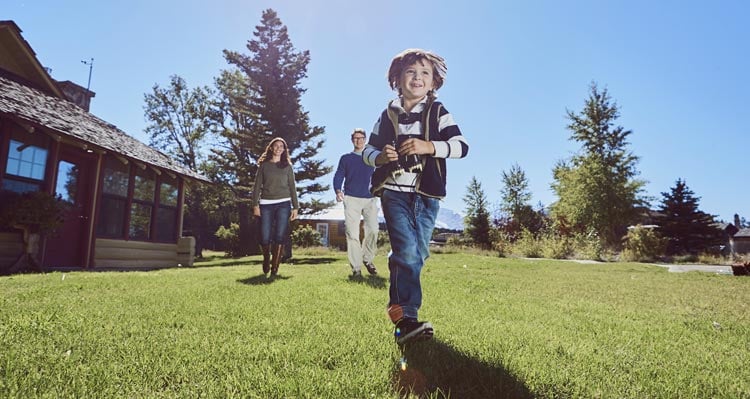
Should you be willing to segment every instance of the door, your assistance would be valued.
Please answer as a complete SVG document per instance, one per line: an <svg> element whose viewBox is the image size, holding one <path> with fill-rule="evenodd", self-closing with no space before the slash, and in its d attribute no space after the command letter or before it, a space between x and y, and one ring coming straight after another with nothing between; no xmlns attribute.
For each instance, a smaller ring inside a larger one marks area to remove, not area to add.
<svg viewBox="0 0 750 399"><path fill-rule="evenodd" d="M93 159L83 151L61 151L57 167L55 194L60 196L68 206L62 226L57 232L47 237L44 265L50 267L83 267L84 255L87 248L89 220L91 205L91 193L90 189L93 185L91 178L94 166Z"/></svg>
<svg viewBox="0 0 750 399"><path fill-rule="evenodd" d="M321 245L325 247L329 246L328 224L326 223L317 223L316 226L316 230L320 233L321 237Z"/></svg>

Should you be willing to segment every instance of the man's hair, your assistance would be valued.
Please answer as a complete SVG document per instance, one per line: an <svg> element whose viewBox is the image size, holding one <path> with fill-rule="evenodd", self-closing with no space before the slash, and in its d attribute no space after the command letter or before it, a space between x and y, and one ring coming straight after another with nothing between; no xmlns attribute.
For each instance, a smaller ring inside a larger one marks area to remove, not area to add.
<svg viewBox="0 0 750 399"><path fill-rule="evenodd" d="M396 55L392 60L389 68L387 77L391 88L395 90L398 87L402 71L407 67L418 61L427 60L433 67L433 90L437 91L443 85L446 78L447 68L445 61L442 57L430 51L411 48L413 49L407 49Z"/></svg>
<svg viewBox="0 0 750 399"><path fill-rule="evenodd" d="M368 136L363 128L355 128L352 133L351 136L352 141L357 133L364 135L365 138Z"/></svg>

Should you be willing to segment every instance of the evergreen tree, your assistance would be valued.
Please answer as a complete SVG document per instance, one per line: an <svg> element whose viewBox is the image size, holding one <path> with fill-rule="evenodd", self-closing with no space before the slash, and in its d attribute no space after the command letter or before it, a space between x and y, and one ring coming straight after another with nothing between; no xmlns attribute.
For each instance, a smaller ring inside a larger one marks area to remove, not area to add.
<svg viewBox="0 0 750 399"><path fill-rule="evenodd" d="M324 165L324 160L314 159L324 144L324 127L310 126L308 113L301 106L301 96L306 90L299 84L307 75L307 66L310 61L309 51L297 51L289 39L286 28L272 9L268 9L263 12L260 24L253 33L255 38L247 42L248 55L225 49L224 55L231 68L222 72L216 82L219 98L217 102L220 143L212 152L211 158L221 167L217 177L232 187L236 195L240 230L240 240L246 247L246 253L255 253L257 245L256 229L249 204L257 168L257 160L273 137L282 137L287 143L293 164L302 214L316 212L333 204L308 198L309 196L327 191L330 186L317 183L317 179L329 173L332 167Z"/></svg>
<svg viewBox="0 0 750 399"><path fill-rule="evenodd" d="M567 127L572 133L570 139L581 143L582 150L567 161L558 162L553 171L554 181L551 186L558 196L558 201L552 205L552 215L559 224L581 231L592 229L602 238L605 244L611 247L617 247L629 224L638 217L637 207L647 202L641 195L645 181L634 178L639 174L636 168L638 158L627 149L627 138L632 132L614 124L619 115L619 108L611 99L606 89L600 91L594 82L590 87L590 93L583 110L577 114L568 109L567 116L570 122Z"/></svg>
<svg viewBox="0 0 750 399"><path fill-rule="evenodd" d="M476 245L485 248L491 247L490 234L490 223L487 199L485 195L480 182L473 176L467 188L467 194L463 197L467 207L464 222L465 229L464 234Z"/></svg>
<svg viewBox="0 0 750 399"><path fill-rule="evenodd" d="M663 199L659 210L660 214L657 219L657 223L660 227L661 235L668 240L667 249L667 254L671 255L682 254L698 254L715 245L721 243L722 237L721 231L714 224L714 217L699 210L699 198L687 186L684 180L678 179L669 192L662 192Z"/></svg>
<svg viewBox="0 0 750 399"><path fill-rule="evenodd" d="M543 215L533 209L528 203L531 199L532 195L528 188L529 183L525 173L518 164L514 164L509 171L502 171L502 180L500 209L503 215L497 222L499 226L512 238L517 236L524 229L536 234L542 227L544 222Z"/></svg>

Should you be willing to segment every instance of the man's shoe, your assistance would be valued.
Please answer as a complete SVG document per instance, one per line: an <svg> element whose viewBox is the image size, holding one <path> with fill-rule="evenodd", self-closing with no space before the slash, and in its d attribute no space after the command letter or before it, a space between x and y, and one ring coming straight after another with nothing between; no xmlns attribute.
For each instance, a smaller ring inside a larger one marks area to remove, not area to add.
<svg viewBox="0 0 750 399"><path fill-rule="evenodd" d="M367 270L369 274L373 275L377 275L377 270L375 266L372 262L364 262L364 265Z"/></svg>
<svg viewBox="0 0 750 399"><path fill-rule="evenodd" d="M353 271L352 276L352 277L357 278L361 278L362 276L362 275L361 271Z"/></svg>
<svg viewBox="0 0 750 399"><path fill-rule="evenodd" d="M420 322L412 318L404 318L397 323L395 328L394 335L397 344L402 345L407 343L430 339L433 337L434 333L433 327L431 323L426 321Z"/></svg>

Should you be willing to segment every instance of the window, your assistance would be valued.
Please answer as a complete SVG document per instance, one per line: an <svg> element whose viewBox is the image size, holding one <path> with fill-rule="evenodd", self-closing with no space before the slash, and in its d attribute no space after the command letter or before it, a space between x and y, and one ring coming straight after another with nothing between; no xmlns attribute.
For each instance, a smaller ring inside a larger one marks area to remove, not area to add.
<svg viewBox="0 0 750 399"><path fill-rule="evenodd" d="M129 238L137 240L150 240L151 236L151 215L153 207L155 194L155 180L154 173L149 169L142 170L136 167L136 174L134 180L133 200L130 211L130 215Z"/></svg>
<svg viewBox="0 0 750 399"><path fill-rule="evenodd" d="M11 138L9 147L8 156L2 188L19 193L41 190L44 178L48 151L44 148L19 141Z"/></svg>
<svg viewBox="0 0 750 399"><path fill-rule="evenodd" d="M124 238L125 228L125 213L128 196L129 174L129 169L127 165L112 157L107 157L104 164L102 191L102 200L97 229L97 235L101 237L118 238Z"/></svg>
<svg viewBox="0 0 750 399"><path fill-rule="evenodd" d="M60 196L62 200L67 202L70 204L77 204L77 193L79 176L80 172L78 166L72 163L65 161L59 161L58 166L57 180L55 193Z"/></svg>
<svg viewBox="0 0 750 399"><path fill-rule="evenodd" d="M176 242L178 222L178 200L179 190L176 178L164 174L158 175L149 167L144 168L130 163L126 164L115 157L107 156L105 160L102 175L102 187L101 204L97 221L97 237L172 243Z"/></svg>
<svg viewBox="0 0 750 399"><path fill-rule="evenodd" d="M177 219L177 211L178 189L174 182L170 182L162 181L159 190L159 205L156 216L156 240L164 242L174 242L176 237Z"/></svg>

